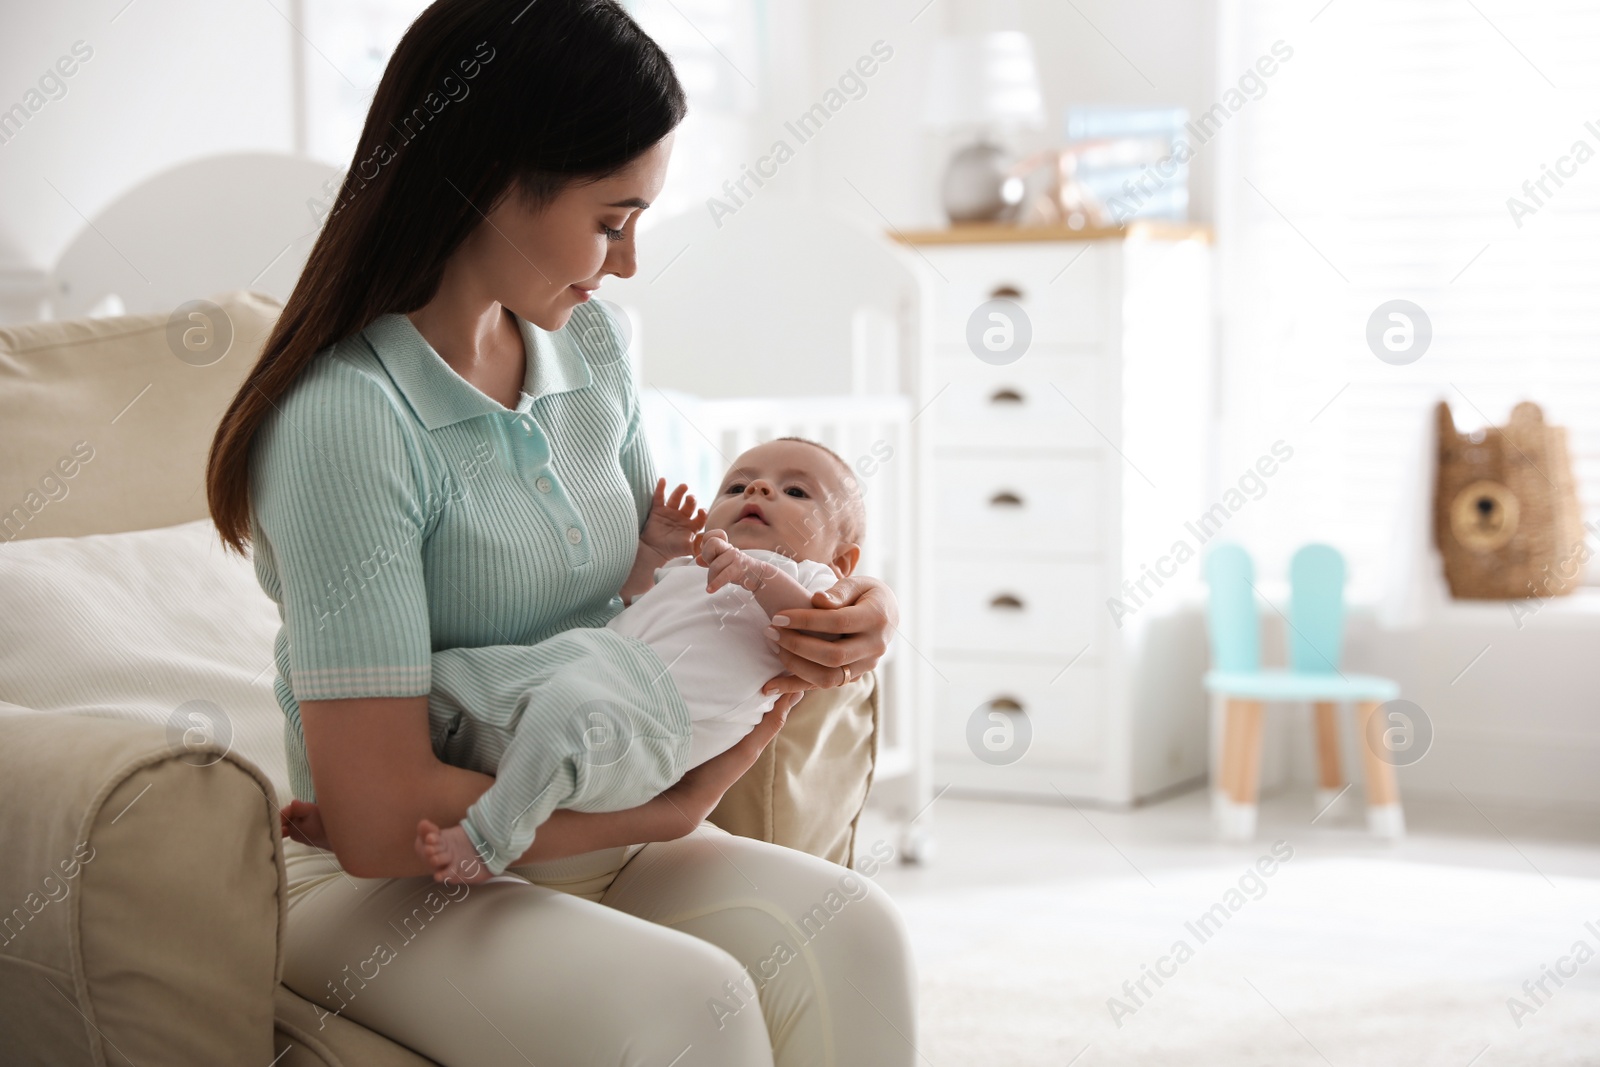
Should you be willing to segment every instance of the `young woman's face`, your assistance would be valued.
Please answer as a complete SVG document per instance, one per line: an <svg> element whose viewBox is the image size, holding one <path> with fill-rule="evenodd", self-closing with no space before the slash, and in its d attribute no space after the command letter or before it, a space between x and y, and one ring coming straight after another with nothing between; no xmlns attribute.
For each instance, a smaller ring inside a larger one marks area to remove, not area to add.
<svg viewBox="0 0 1600 1067"><path fill-rule="evenodd" d="M602 182L569 187L542 210L535 209L514 191L503 198L470 238L481 277L485 279L490 296L526 320L552 332L564 327L574 307L586 300L608 274L627 278L636 272L635 232L641 212L659 196L665 177L675 134L670 132L626 168Z"/></svg>

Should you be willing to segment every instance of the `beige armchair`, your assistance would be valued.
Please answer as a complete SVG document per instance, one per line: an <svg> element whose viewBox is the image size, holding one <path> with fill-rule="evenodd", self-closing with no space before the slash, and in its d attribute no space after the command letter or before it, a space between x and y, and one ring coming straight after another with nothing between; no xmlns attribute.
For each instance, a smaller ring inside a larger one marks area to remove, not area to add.
<svg viewBox="0 0 1600 1067"><path fill-rule="evenodd" d="M20 1067L119 1064L425 1067L429 1060L345 1018L325 1015L280 984L285 882L277 810L283 799L281 722L267 705L228 709L237 726L231 743L199 762L141 707L177 705L190 694L164 692L161 671L142 671L132 652L115 661L128 695L84 712L71 675L52 675L47 700L14 680L24 672L54 670L48 635L35 633L29 660L0 670L0 802L7 816L0 842L0 1062ZM183 344L164 315L40 323L0 329L0 600L12 609L4 559L24 541L171 527L207 517L201 475L213 428L281 308L270 296L240 291L214 298L232 338L222 357L177 355ZM871 673L847 686L806 695L755 767L725 797L710 819L731 832L778 842L847 865L853 860L855 827L870 787L880 719L877 680ZM69 462L78 441L90 442L92 463ZM270 663L270 647L251 648L245 658ZM34 557L56 558L50 545L32 545Z"/></svg>

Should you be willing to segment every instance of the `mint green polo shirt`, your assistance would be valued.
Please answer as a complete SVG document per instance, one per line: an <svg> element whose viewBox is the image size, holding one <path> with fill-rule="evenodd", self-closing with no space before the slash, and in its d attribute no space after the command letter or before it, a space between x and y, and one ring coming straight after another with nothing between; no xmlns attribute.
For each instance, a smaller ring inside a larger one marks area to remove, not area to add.
<svg viewBox="0 0 1600 1067"><path fill-rule="evenodd" d="M391 313L319 353L262 426L252 445L250 491L254 567L263 589L278 605L282 622L275 642L276 696L284 712L289 781L297 798L315 799L299 715L300 700L428 695L432 682L431 656L438 650L532 644L574 627L601 627L623 607L618 591L631 569L657 477L644 435L635 383L620 332L602 304L579 304L562 330L547 331L518 317L527 359L519 403L509 410L457 375L402 314ZM639 663L617 664L620 672L638 674Z"/></svg>

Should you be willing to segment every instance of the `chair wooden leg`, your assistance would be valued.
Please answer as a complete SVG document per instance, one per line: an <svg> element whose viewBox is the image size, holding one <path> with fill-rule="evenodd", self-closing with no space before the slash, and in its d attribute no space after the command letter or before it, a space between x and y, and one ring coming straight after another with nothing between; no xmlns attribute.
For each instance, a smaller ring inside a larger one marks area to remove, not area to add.
<svg viewBox="0 0 1600 1067"><path fill-rule="evenodd" d="M1210 694L1208 713L1208 772L1213 820L1220 820L1223 805L1226 799L1224 774L1230 765L1227 755L1226 699L1222 694Z"/></svg>
<svg viewBox="0 0 1600 1067"><path fill-rule="evenodd" d="M1314 713L1319 772L1318 785L1314 799L1314 811L1317 816L1326 811L1336 802L1344 786L1340 760L1338 708L1333 702L1315 702Z"/></svg>
<svg viewBox="0 0 1600 1067"><path fill-rule="evenodd" d="M1398 837L1404 834L1404 823L1394 766L1377 754L1371 741L1372 718L1376 715L1380 706L1379 702L1362 702L1358 707L1357 724L1359 735L1363 740L1364 766L1366 771L1368 802L1367 814L1369 829L1379 836Z"/></svg>
<svg viewBox="0 0 1600 1067"><path fill-rule="evenodd" d="M1225 838L1244 840L1254 836L1257 813L1262 731L1262 702L1229 698L1226 703L1222 758L1222 801L1219 813L1219 830Z"/></svg>
<svg viewBox="0 0 1600 1067"><path fill-rule="evenodd" d="M1236 755L1237 774L1231 799L1237 803L1255 805L1257 801L1262 743L1262 726L1263 704L1259 701L1231 701L1236 733L1238 737Z"/></svg>

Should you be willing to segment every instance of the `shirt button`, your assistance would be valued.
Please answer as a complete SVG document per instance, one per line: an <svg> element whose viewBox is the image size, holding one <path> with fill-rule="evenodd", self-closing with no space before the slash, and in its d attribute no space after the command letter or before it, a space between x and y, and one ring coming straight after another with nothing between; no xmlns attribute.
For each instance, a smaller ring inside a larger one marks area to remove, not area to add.
<svg viewBox="0 0 1600 1067"><path fill-rule="evenodd" d="M582 538L582 532L576 527L569 527L566 534L567 540L574 545L578 544Z"/></svg>
<svg viewBox="0 0 1600 1067"><path fill-rule="evenodd" d="M518 421L525 435L531 436L535 430L531 420L525 416Z"/></svg>
<svg viewBox="0 0 1600 1067"><path fill-rule="evenodd" d="M542 476L536 480L535 485L539 492L544 493L549 493L552 488L552 483L549 478Z"/></svg>

